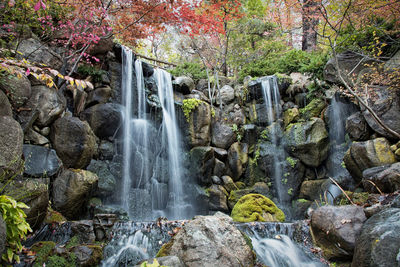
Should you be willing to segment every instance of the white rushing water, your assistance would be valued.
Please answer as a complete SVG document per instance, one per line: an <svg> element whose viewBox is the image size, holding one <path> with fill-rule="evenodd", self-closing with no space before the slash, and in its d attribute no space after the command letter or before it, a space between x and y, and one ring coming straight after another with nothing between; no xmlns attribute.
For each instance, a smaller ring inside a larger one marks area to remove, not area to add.
<svg viewBox="0 0 400 267"><path fill-rule="evenodd" d="M175 111L174 99L171 75L167 72L161 69L156 70L158 89L158 94L162 109L163 117L163 121L162 125L163 129L163 147L166 143L168 154L168 186L169 190L168 203L168 215L175 219L183 219L186 214L188 206L184 201L182 177L182 164L181 159L182 151L180 143L181 138L179 133Z"/></svg>
<svg viewBox="0 0 400 267"><path fill-rule="evenodd" d="M262 92L264 101L266 106L268 121L268 125L270 125L270 142L274 145L275 149L273 167L274 165L273 174L274 183L279 202L283 202L286 194L287 196L287 191L283 188L281 179L282 177L282 168L280 163L284 158L283 150L279 148L278 142L280 131L278 131L279 125L278 121L281 117L280 94L276 76L267 76L262 78L261 83Z"/></svg>

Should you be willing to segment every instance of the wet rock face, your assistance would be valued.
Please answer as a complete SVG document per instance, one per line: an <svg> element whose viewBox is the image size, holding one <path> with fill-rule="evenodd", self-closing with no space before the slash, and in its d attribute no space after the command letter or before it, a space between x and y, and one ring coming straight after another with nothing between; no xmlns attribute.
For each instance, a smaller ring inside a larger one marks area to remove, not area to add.
<svg viewBox="0 0 400 267"><path fill-rule="evenodd" d="M50 137L54 148L64 164L68 168L70 167L79 169L84 168L89 164L96 151L96 138L88 123L82 121L75 117L64 117L57 120L52 126Z"/></svg>
<svg viewBox="0 0 400 267"><path fill-rule="evenodd" d="M181 77L176 77L174 81L173 79L173 87L174 91L181 92L179 93L185 94L183 95L189 94L195 89L195 85L193 79L189 77L185 76L179 76Z"/></svg>
<svg viewBox="0 0 400 267"><path fill-rule="evenodd" d="M384 138L378 138L363 142L354 142L346 153L343 159L347 169L356 181L356 182L360 182L363 176L362 173L365 170L369 168L380 166L387 164L391 164L396 162L395 156L391 150L389 142Z"/></svg>
<svg viewBox="0 0 400 267"><path fill-rule="evenodd" d="M7 97L4 93L4 92L0 90L0 116L12 116L12 107Z"/></svg>
<svg viewBox="0 0 400 267"><path fill-rule="evenodd" d="M21 107L30 98L31 94L31 84L28 78L24 75L20 78L13 75L9 75L3 77L0 81L0 90L1 90L8 95L11 105L15 108Z"/></svg>
<svg viewBox="0 0 400 267"><path fill-rule="evenodd" d="M206 146L210 144L211 138L211 110L210 105L205 102L201 102L190 114L188 130L189 132L189 138L191 146Z"/></svg>
<svg viewBox="0 0 400 267"><path fill-rule="evenodd" d="M96 160L92 160L87 169L88 170L94 173L99 177L97 194L98 194L102 197L110 196L111 195L115 192L116 188L116 180L114 176L108 168L109 162Z"/></svg>
<svg viewBox="0 0 400 267"><path fill-rule="evenodd" d="M373 193L379 193L376 187L368 181L372 181L382 192L389 193L394 192L400 189L400 163L395 163L391 165L386 165L367 169L363 171L363 186L366 191Z"/></svg>
<svg viewBox="0 0 400 267"><path fill-rule="evenodd" d="M247 164L248 160L248 145L244 143L241 143L237 142L233 144L232 145L228 151L228 162L231 173L231 177L236 181L239 179L246 169Z"/></svg>
<svg viewBox="0 0 400 267"><path fill-rule="evenodd" d="M228 194L226 190L223 186L213 184L209 189L208 187L209 201L209 210L212 211L218 211L227 212L229 211L227 203L227 196Z"/></svg>
<svg viewBox="0 0 400 267"><path fill-rule="evenodd" d="M162 247L157 256L164 256L173 255L179 257L186 266L202 266L206 267L223 266L231 266L235 267L246 266L253 266L254 262L252 250L246 243L246 241L239 230L235 227L231 218L224 214L218 213L213 216L197 216L194 220L187 222L170 241Z"/></svg>
<svg viewBox="0 0 400 267"><path fill-rule="evenodd" d="M88 171L80 170L66 169L54 180L53 185L53 193L52 191L53 204L56 210L60 212L69 219L73 219L81 215L86 202L87 202L92 192L97 186L98 179L97 175Z"/></svg>
<svg viewBox="0 0 400 267"><path fill-rule="evenodd" d="M17 164L20 160L22 155L23 139L23 132L18 122L14 120L11 116L0 116L0 169L0 173L3 168L12 170L16 170L18 164Z"/></svg>
<svg viewBox="0 0 400 267"><path fill-rule="evenodd" d="M311 217L311 228L316 244L322 248L324 256L329 259L339 259L348 260L352 258L357 238L360 234L363 223L367 220L362 207L348 205L350 206L341 206L337 207L333 206L323 206L314 211Z"/></svg>
<svg viewBox="0 0 400 267"><path fill-rule="evenodd" d="M393 130L400 133L400 93L398 89L394 89L386 87L373 88L377 95L376 97L368 99L368 103L371 108L384 123ZM390 134L379 125L368 111L364 109L363 113L364 117L371 129L380 135L390 139L397 139Z"/></svg>
<svg viewBox="0 0 400 267"><path fill-rule="evenodd" d="M213 173L213 170L215 162L214 151L212 147L194 147L190 152L190 161L192 164L192 169L194 174L197 179L198 183L202 185L211 185L211 177Z"/></svg>
<svg viewBox="0 0 400 267"><path fill-rule="evenodd" d="M300 122L289 125L285 133L286 146L288 153L299 159L306 165L312 167L316 167L320 165L327 157L329 148L328 133L322 120L318 118L313 118L309 121L305 122Z"/></svg>
<svg viewBox="0 0 400 267"><path fill-rule="evenodd" d="M399 266L400 234L400 208L390 208L382 211L374 215L366 221L362 228L361 233L357 241L353 258L352 267L367 266L365 267L386 266Z"/></svg>
<svg viewBox="0 0 400 267"><path fill-rule="evenodd" d="M105 139L113 136L116 132L120 126L122 122L122 118L121 107L117 104L107 103L105 104L98 104L87 109L81 113L80 118L88 122L91 128L98 138Z"/></svg>
<svg viewBox="0 0 400 267"><path fill-rule="evenodd" d="M45 176L50 177L56 174L62 165L61 161L58 157L55 150L46 148L46 147L34 145L29 145L25 144L23 147L23 152L25 160L25 169L24 173L27 175L37 177L43 177Z"/></svg>
<svg viewBox="0 0 400 267"><path fill-rule="evenodd" d="M367 140L370 134L370 129L364 117L361 113L362 112L358 112L354 114L347 118L346 123L346 131L351 139L351 140L358 141L362 141Z"/></svg>
<svg viewBox="0 0 400 267"><path fill-rule="evenodd" d="M212 144L217 147L225 149L227 149L234 143L236 139L236 135L232 129L232 125L230 125L221 121L217 121L213 123L212 128Z"/></svg>
<svg viewBox="0 0 400 267"><path fill-rule="evenodd" d="M24 125L30 120L32 116L37 116L37 119L33 122L40 127L48 126L52 123L64 112L66 105L66 101L63 95L62 95L57 91L55 89L44 86L32 86L32 94L27 103L26 108L30 110L21 112L21 116L20 116L22 124Z"/></svg>

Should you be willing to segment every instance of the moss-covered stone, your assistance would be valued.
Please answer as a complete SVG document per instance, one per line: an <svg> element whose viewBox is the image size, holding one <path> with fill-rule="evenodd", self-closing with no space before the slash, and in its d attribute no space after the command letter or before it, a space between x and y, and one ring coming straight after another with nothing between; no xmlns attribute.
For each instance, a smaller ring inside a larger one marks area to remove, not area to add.
<svg viewBox="0 0 400 267"><path fill-rule="evenodd" d="M173 243L171 242L172 241L168 242L163 245L162 246L156 255L157 259L159 257L164 257L169 255L168 253L170 250Z"/></svg>
<svg viewBox="0 0 400 267"><path fill-rule="evenodd" d="M62 223L67 221L67 220L62 214L58 212L53 210L54 209L49 208L46 215L44 222L49 224L52 223Z"/></svg>
<svg viewBox="0 0 400 267"><path fill-rule="evenodd" d="M285 127L291 123L297 121L299 118L300 113L298 109L297 108L293 108L285 111L283 115L284 123L284 127Z"/></svg>
<svg viewBox="0 0 400 267"><path fill-rule="evenodd" d="M283 212L268 198L262 195L258 194L248 194L239 199L239 200L233 208L231 216L234 221L241 222L248 222L259 221L263 222L268 221L277 221L282 222L285 220L285 216Z"/></svg>
<svg viewBox="0 0 400 267"><path fill-rule="evenodd" d="M319 117L321 113L324 109L326 107L326 103L321 99L317 98L315 98L305 107L299 110L303 118L307 120L313 117Z"/></svg>
<svg viewBox="0 0 400 267"><path fill-rule="evenodd" d="M42 241L36 243L32 246L31 250L36 253L36 259L34 263L34 267L41 267L47 261L48 257L52 255L54 249L56 244L54 242L50 241Z"/></svg>

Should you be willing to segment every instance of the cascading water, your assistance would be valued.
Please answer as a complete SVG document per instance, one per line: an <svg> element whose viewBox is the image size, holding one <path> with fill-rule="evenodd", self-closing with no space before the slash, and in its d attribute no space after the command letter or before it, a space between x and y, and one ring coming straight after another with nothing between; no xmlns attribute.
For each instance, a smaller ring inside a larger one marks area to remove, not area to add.
<svg viewBox="0 0 400 267"><path fill-rule="evenodd" d="M162 123L158 126L158 122L150 120L150 115L148 114L146 90L144 80L142 62L138 60L135 61L135 76L132 75L133 58L132 51L124 47L122 57L123 61L122 84L124 110L123 151L123 179L121 191L121 206L128 211L130 217L137 221L152 220L164 215L170 219L184 219L194 215L192 205L185 198L183 184L189 185L187 180L182 181L184 177L183 172L181 141L180 135L177 125L171 75L163 70L155 70L154 74L157 84L157 92L161 107Z"/></svg>
<svg viewBox="0 0 400 267"><path fill-rule="evenodd" d="M266 106L268 122L269 126L269 132L270 140L274 148L275 152L273 155L273 172L274 186L276 191L276 195L280 203L283 204L286 202L286 197L287 193L282 184L281 177L282 179L282 169L281 162L284 161L284 149L280 147L279 143L280 125L278 121L281 117L280 94L276 76L267 76L261 79L261 87L264 101Z"/></svg>

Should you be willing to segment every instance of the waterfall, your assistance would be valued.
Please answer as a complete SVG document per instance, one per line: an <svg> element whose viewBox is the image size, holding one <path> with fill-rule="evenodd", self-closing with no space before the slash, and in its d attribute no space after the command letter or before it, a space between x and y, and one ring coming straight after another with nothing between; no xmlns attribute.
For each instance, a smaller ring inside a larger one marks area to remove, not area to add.
<svg viewBox="0 0 400 267"><path fill-rule="evenodd" d="M277 198L280 203L285 202L286 197L287 193L282 184L281 177L282 179L282 168L281 163L284 159L284 150L279 146L279 142L280 126L278 121L281 117L280 95L276 76L267 76L262 78L261 82L261 86L263 97L266 107L267 112L268 124L270 128L270 140L274 147L275 152L273 156L273 174L274 184L276 191Z"/></svg>
<svg viewBox="0 0 400 267"><path fill-rule="evenodd" d="M151 220L161 216L166 216L170 219L184 219L194 215L193 207L183 194L188 192L188 180L185 176L181 145L181 139L177 124L173 91L171 77L169 73L159 69L154 71L154 78L157 83L156 92L159 100L161 109L155 112L162 112L162 123L150 119L150 115L148 114L146 89L144 80L142 62L137 59L134 64L135 77L133 74L133 55L130 49L123 47L122 52L123 67L122 76L122 94L124 107L123 146L122 152L123 162L120 201L121 206L126 210L131 218L138 221ZM182 187L185 183L185 193Z"/></svg>
<svg viewBox="0 0 400 267"><path fill-rule="evenodd" d="M169 189L168 204L167 206L169 215L175 219L182 219L186 216L189 205L185 204L184 199L183 190L182 162L181 158L182 152L180 141L181 141L180 134L178 130L177 121L175 113L174 97L173 92L171 76L169 73L161 69L156 70L158 89L158 94L162 108L163 120L162 124L163 132L163 144L167 143L168 159L168 185Z"/></svg>

